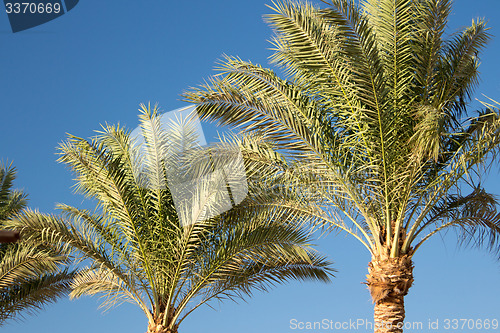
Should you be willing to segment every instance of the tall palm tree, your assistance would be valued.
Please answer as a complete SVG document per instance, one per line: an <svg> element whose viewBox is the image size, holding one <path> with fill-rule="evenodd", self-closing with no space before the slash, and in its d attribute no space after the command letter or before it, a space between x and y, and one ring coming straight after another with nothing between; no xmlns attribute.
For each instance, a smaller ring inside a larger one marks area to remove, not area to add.
<svg viewBox="0 0 500 333"><path fill-rule="evenodd" d="M50 248L41 244L35 244L22 241L17 244L0 244L0 327L8 320L22 317L24 313L32 313L42 308L45 304L56 301L60 297L69 293L69 282L74 274L62 267L66 262L68 258L62 249ZM12 190L16 170L11 163L8 167L0 165L0 229L11 219L21 212L27 206L26 194L18 190Z"/></svg>
<svg viewBox="0 0 500 333"><path fill-rule="evenodd" d="M227 142L208 150L196 146L197 134L189 122L181 119L178 123L165 124L156 107L152 109L143 105L140 117L142 136L133 137L121 127L106 125L96 138L88 140L71 136L60 148L60 160L70 166L76 174L76 189L96 202L96 210L92 212L61 204L62 216L51 216L33 212L22 215L13 225L21 229L23 238L46 241L73 249L80 259L91 263L73 280L71 297L99 294L104 297L103 306L107 308L125 301L134 303L140 307L148 319L148 332L177 332L180 324L192 311L208 301L247 296L255 289L265 290L272 285L292 279L329 281L331 270L327 261L311 250L309 229L290 222L293 218L267 208L251 208L250 202L269 200L271 193L253 191L252 179L266 168L259 161L259 149L254 149L254 157L247 159L249 196L242 200L235 200L238 191L231 191L235 206L227 212L220 207L223 190L232 186L233 179L228 172L221 178L213 177L217 163L207 166L208 161L225 160L218 157L217 153L232 155L232 151L223 149Z"/></svg>
<svg viewBox="0 0 500 333"><path fill-rule="evenodd" d="M495 198L481 187L480 176L498 154L500 119L496 102L487 105L475 114L470 113L469 101L478 82L478 55L490 38L484 20L474 20L472 25L448 39L444 38L452 1L445 0L366 0L357 5L347 0L331 0L327 8L318 8L311 4L282 1L274 2L273 13L265 17L275 32L271 61L286 76L282 79L272 70L232 57L222 60L219 74L200 87L184 93L186 100L195 103L202 118L264 134L294 167L277 175L310 196L309 204L299 207L275 207L302 216L309 216L317 222L342 230L360 241L372 255L366 282L375 305L374 312L377 332L401 332L404 319L404 298L413 282L412 256L432 236L449 229L456 229L461 243L484 245L499 253L500 219Z"/></svg>

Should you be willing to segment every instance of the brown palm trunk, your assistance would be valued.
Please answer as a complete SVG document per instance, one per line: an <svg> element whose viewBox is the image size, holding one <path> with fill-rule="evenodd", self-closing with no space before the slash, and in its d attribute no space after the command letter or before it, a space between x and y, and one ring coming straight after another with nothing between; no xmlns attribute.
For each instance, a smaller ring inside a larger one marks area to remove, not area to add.
<svg viewBox="0 0 500 333"><path fill-rule="evenodd" d="M390 258L383 256L373 257L369 265L367 279L367 284L371 294L373 302L375 303L374 312L374 330L376 333L403 332L405 315L404 304L404 297L407 293L413 282L413 267L410 255L406 255L395 258Z"/></svg>

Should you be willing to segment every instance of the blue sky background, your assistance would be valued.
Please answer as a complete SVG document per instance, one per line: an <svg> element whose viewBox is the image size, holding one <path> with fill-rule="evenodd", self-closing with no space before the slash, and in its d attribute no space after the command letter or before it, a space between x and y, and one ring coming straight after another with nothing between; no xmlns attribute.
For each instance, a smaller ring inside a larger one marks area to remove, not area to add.
<svg viewBox="0 0 500 333"><path fill-rule="evenodd" d="M271 32L261 16L271 11L265 5L269 0L213 1L152 1L82 0L72 11L55 20L41 26L15 34L11 32L6 13L0 13L0 160L13 161L18 170L18 178L14 186L29 193L29 206L48 213L54 211L55 203L61 202L77 206L84 206L83 198L72 194L72 176L68 169L56 162L55 148L69 133L87 138L103 123L120 123L132 129L136 127L139 103L156 101L166 111L184 106L178 95L189 87L198 85L213 72L217 60L227 54L267 66ZM180 327L179 332L298 332L290 327L290 320L305 321L331 320L335 323L361 319L371 321L373 307L364 280L370 258L368 252L352 238L331 234L317 242L321 251L329 256L338 272L332 284L306 283L293 283L275 288L269 293L256 293L252 299L236 304L230 301L198 309ZM440 332L445 318L500 319L500 263L485 251L474 249L457 249L454 234L435 237L415 255L415 283L406 299L407 322L423 322L423 332L433 332L428 327L429 320L439 320ZM3 333L46 332L146 332L146 318L138 308L126 304L105 313L98 309L99 299L86 297L75 301L61 300L35 316L29 316L24 322L12 322L1 329ZM482 80L477 92L500 100L500 68L497 59L500 48L500 0L456 0L453 13L450 18L450 33L469 23L473 17L487 17L495 37L482 56ZM492 170L487 185L490 191L500 195L500 177L497 164ZM209 141L214 134L209 129L205 134ZM368 331L359 326L358 332Z"/></svg>

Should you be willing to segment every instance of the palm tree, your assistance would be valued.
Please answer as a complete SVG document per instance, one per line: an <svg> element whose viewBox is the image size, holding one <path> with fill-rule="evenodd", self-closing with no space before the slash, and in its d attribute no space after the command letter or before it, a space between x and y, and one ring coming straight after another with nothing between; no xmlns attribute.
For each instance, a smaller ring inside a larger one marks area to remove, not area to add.
<svg viewBox="0 0 500 333"><path fill-rule="evenodd" d="M447 0L365 0L359 6L348 0L331 0L328 8L318 8L311 4L282 1L274 3L274 13L265 17L275 32L271 61L286 76L282 79L272 70L229 56L222 61L219 74L200 87L184 93L185 99L196 104L202 118L264 134L286 158L292 167L277 176L302 193L314 194L306 205L299 207L275 207L303 217L308 216L320 224L344 231L362 243L372 255L366 282L375 305L374 314L377 332L401 332L404 319L404 298L413 282L412 256L432 236L450 229L457 230L460 243L484 245L497 253L499 249L500 221L495 198L483 189L479 180L498 153L500 120L496 102L484 103L484 108L475 114L470 113L469 101L478 82L478 54L490 38L484 20L474 20L472 25L448 39L443 39L452 2Z"/></svg>
<svg viewBox="0 0 500 333"><path fill-rule="evenodd" d="M60 297L69 293L69 282L73 276L73 272L63 269L62 265L67 262L67 257L62 249L52 248L39 244L28 243L23 241L18 244L0 244L0 327L4 324L7 320L22 317L24 313L32 313L42 308L45 304L56 301ZM18 190L11 190L15 176L16 170L11 164L7 167L0 165L0 228L24 209L26 205L26 194Z"/></svg>
<svg viewBox="0 0 500 333"><path fill-rule="evenodd" d="M64 205L59 206L63 214L59 216L29 212L13 222L27 239L46 241L73 249L80 259L90 263L73 281L70 297L99 294L104 298L102 305L107 308L122 302L132 302L141 308L148 319L148 332L177 332L180 324L192 311L209 301L244 297L256 289L265 290L271 286L291 279L328 281L331 274L329 263L310 248L309 230L289 221L293 218L267 209L247 209L251 202L267 199L271 194L263 192L253 194L251 180L259 170L258 158L248 159L249 177L248 196L229 211L218 210L222 193L217 186L208 186L218 181L206 173L196 173L202 170L217 171L202 161L204 156L214 161L219 159L216 153L229 143L223 143L208 151L196 145L197 134L190 122L181 119L178 123L164 124L157 108L143 105L140 117L142 136L132 136L120 126L106 125L96 138L86 140L72 136L60 146L60 160L70 166L76 174L76 189L96 202L96 210L92 212ZM228 188L233 180L229 174L223 177L222 188ZM181 187L198 177L204 179L178 193ZM171 177L185 177L173 189L172 182L180 179ZM213 210L222 214L208 214Z"/></svg>

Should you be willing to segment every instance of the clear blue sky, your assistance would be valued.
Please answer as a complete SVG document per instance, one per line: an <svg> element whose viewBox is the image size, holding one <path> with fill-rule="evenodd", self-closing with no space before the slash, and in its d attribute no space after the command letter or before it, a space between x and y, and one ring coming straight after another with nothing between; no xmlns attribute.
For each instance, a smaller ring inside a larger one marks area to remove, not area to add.
<svg viewBox="0 0 500 333"><path fill-rule="evenodd" d="M264 5L271 0L211 1L154 1L82 0L72 11L51 22L24 32L11 33L6 13L0 12L0 160L13 161L19 172L15 186L29 193L29 206L45 212L52 212L56 202L82 206L82 198L72 194L72 176L66 168L56 162L55 148L69 133L87 138L103 123L120 123L134 129L137 125L137 110L140 102L157 102L167 111L183 106L178 94L189 87L197 85L210 75L217 60L224 54L232 55L267 66L270 31L261 16L271 11ZM290 320L305 321L331 320L335 322L372 318L372 306L368 291L363 283L370 258L365 249L351 238L332 234L318 241L320 251L330 256L338 273L332 284L294 283L277 287L269 293L257 293L245 303L228 302L198 309L179 328L182 333L207 332L298 332L290 324ZM423 322L423 332L430 332L427 321L439 319L440 328L446 318L500 319L500 264L484 251L473 249L456 250L454 234L450 233L442 238L436 237L415 255L415 283L406 299L407 322ZM146 317L133 305L123 305L104 313L97 309L99 299L87 297L75 301L62 300L23 322L10 324L2 328L3 333L62 332L146 332ZM450 32L470 23L473 17L487 17L495 37L482 57L482 79L477 96L483 93L500 101L500 67L497 60L500 49L500 0L456 0L453 13L450 18ZM487 183L490 191L500 195L500 175L495 165Z"/></svg>

